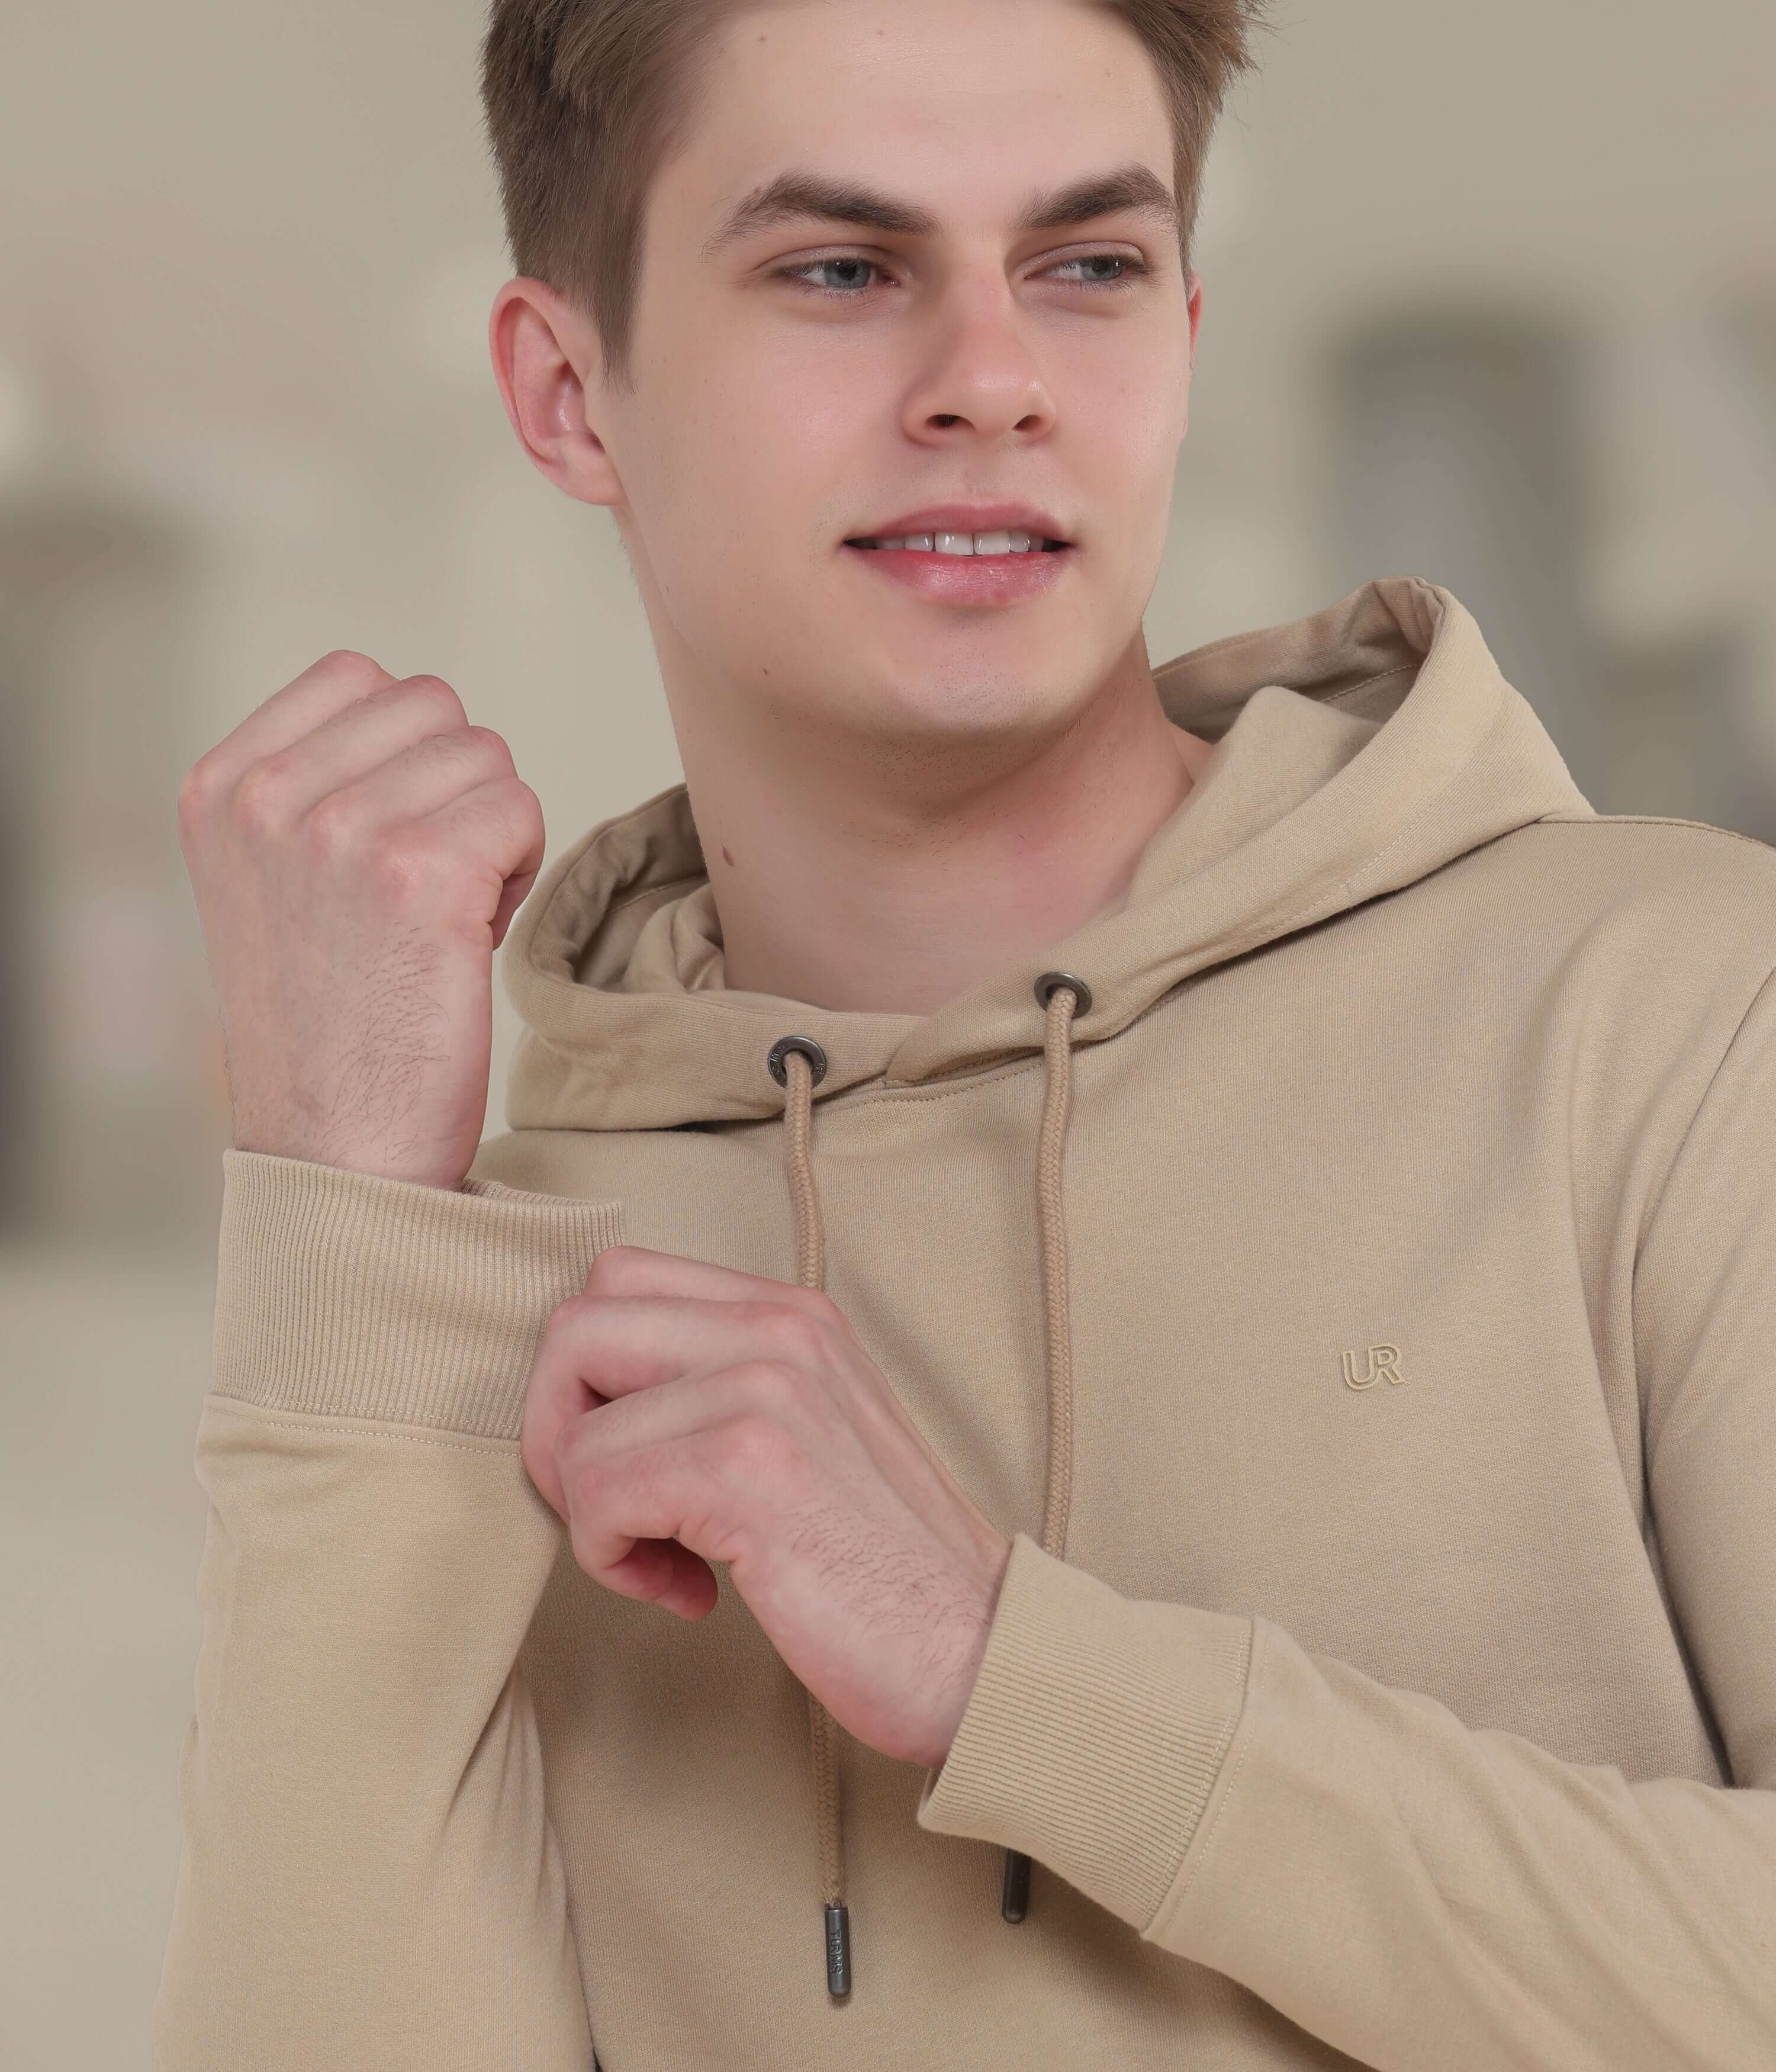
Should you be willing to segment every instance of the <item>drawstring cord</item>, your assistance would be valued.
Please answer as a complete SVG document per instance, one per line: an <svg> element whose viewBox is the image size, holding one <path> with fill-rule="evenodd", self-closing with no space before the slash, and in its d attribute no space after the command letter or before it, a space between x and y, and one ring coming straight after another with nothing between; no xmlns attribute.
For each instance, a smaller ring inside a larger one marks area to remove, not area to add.
<svg viewBox="0 0 1776 2072"><path fill-rule="evenodd" d="M1071 1024L1090 1008L1092 996L1083 981L1068 973L1050 972L1037 980L1034 996L1045 1009L1044 1052L1045 1091L1038 1154L1038 1196L1048 1402L1047 1470L1041 1543L1045 1552L1063 1558L1071 1501L1072 1433L1071 1362L1067 1261L1063 1194L1063 1156L1071 1092ZM1001 1902L1002 1918L1016 1925L1027 1914L1031 1864L1027 1854L1006 1848Z"/></svg>
<svg viewBox="0 0 1776 2072"><path fill-rule="evenodd" d="M1074 974L1051 971L1036 980L1035 997L1044 1009L1044 1097L1036 1161L1048 1413L1046 1474L1041 1544L1057 1559L1063 1555L1071 1499L1072 1400L1067 1247L1063 1198L1063 1158L1071 1090L1071 1026L1092 1005L1090 989ZM824 1237L812 1166L811 1141L812 1092L826 1071L825 1052L812 1038L788 1034L772 1045L766 1062L772 1079L787 1091L784 1110L786 1173L795 1214L799 1279L803 1286L824 1289ZM810 1752L819 1837L827 1983L835 2000L849 1996L851 1980L849 1912L846 1902L837 1721L809 1690ZM1021 1922L1027 1913L1031 1859L1018 1851L1006 1850L1001 1911L1007 1922Z"/></svg>
<svg viewBox="0 0 1776 2072"><path fill-rule="evenodd" d="M784 1113L787 1173L795 1211L800 1285L824 1289L824 1238L811 1157L811 1099L812 1085L825 1071L824 1052L811 1038L790 1037L773 1046L769 1059L773 1076L786 1072L788 1096ZM808 1692L812 1766L818 1825L824 1918L824 1929L828 1993L842 2000L850 1991L849 1926L845 1897L837 1721L811 1690Z"/></svg>

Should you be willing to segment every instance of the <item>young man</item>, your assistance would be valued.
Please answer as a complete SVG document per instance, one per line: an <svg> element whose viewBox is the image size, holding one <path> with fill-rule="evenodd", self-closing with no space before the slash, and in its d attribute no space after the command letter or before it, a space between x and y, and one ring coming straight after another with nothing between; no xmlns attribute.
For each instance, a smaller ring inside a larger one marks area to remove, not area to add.
<svg viewBox="0 0 1776 2072"><path fill-rule="evenodd" d="M155 2028L159 2072L253 2067L725 2072L921 2067L1750 2068L1776 2049L1776 853L1706 826L1595 815L1457 600L1412 577L1150 669L1140 624L1158 568L1202 301L1188 242L1208 130L1251 23L1241 0L500 1L485 80L519 268L491 325L499 385L528 457L568 494L613 511L648 612L688 781L588 833L544 873L541 815L500 742L442 685L342 651L277 693L191 771L180 816L228 1032L236 1120L222 1220L215 1374L196 1441L211 1514L195 1707L179 1774L186 1845ZM483 1145L493 951L528 1027L508 1086L508 1133Z"/></svg>

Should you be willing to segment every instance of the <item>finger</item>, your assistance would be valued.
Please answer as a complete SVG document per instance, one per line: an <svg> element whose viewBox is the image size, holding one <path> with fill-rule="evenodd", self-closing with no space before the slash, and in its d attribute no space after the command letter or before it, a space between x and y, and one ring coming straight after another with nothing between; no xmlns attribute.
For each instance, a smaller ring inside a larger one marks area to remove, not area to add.
<svg viewBox="0 0 1776 2072"><path fill-rule="evenodd" d="M495 943L502 939L506 924L537 876L545 853L545 828L541 803L533 790L515 774L494 777L467 791L427 817L425 825L438 831L447 854L485 858L503 882L492 920Z"/></svg>
<svg viewBox="0 0 1776 2072"><path fill-rule="evenodd" d="M553 1457L555 1469L565 1478L560 1457L568 1449L576 1470L594 1474L623 1453L693 1442L705 1445L717 1464L728 1457L739 1424L768 1421L797 1437L796 1392L787 1387L785 1371L777 1363L744 1363L693 1377L680 1377L670 1387L640 1391L611 1401L595 1401L590 1408L544 1434L540 1425L533 1445ZM570 1505L574 1492L564 1488L564 1498ZM810 1401L822 1400L811 1387ZM814 1443L806 1433L800 1433L805 1445Z"/></svg>
<svg viewBox="0 0 1776 2072"><path fill-rule="evenodd" d="M532 1370L518 1433L518 1456L556 1518L572 1523L572 1473L596 1478L620 1457L658 1453L673 1446L694 1446L705 1466L717 1478L730 1462L737 1424L785 1431L796 1422L803 1397L780 1360L743 1359L694 1374L676 1374L668 1388L639 1388L621 1396L603 1396L567 1361L540 1361ZM755 1464L746 1477L749 1489L762 1482ZM824 1400L811 1389L807 1400Z"/></svg>
<svg viewBox="0 0 1776 2072"><path fill-rule="evenodd" d="M929 1452L928 1444L888 1381L869 1361L844 1312L824 1291L635 1245L620 1245L598 1253L588 1272L582 1297L636 1299L683 1297L736 1305L763 1305L804 1315L839 1336L853 1359L865 1362L882 1385L852 1392L853 1406L861 1412L884 1416L905 1437ZM815 1350L783 1325L769 1327L782 1334L775 1344L760 1345L751 1353L736 1349L734 1359L766 1357L801 1364ZM592 1384L608 1396L617 1393L620 1370L613 1364L610 1387L600 1378ZM686 1371L710 1371L706 1360ZM579 1297L565 1305L572 1311Z"/></svg>
<svg viewBox="0 0 1776 2072"><path fill-rule="evenodd" d="M368 828L393 820L418 820L454 803L479 786L516 777L510 750L491 727L449 727L395 749L385 759L327 792L327 811L352 813Z"/></svg>
<svg viewBox="0 0 1776 2072"><path fill-rule="evenodd" d="M808 1375L820 1382L809 1402L837 1408L882 1459L906 1446L935 1462L936 1456L893 1389L856 1341L841 1311L816 1292L639 1248L615 1248L629 1255L622 1278L763 1289L761 1299L726 1301L681 1295L610 1297L587 1291L559 1305L548 1321L532 1363L524 1416L521 1452L535 1483L560 1516L566 1515L550 1455L561 1428L601 1404L750 1367ZM627 1437L637 1429L632 1420L606 1429ZM785 1300L798 1294L816 1297L812 1305Z"/></svg>
<svg viewBox="0 0 1776 2072"><path fill-rule="evenodd" d="M388 683L356 698L289 747L258 758L247 776L274 800L279 818L294 822L330 795L368 780L381 785L384 767L404 751L440 734L471 734L460 701L450 687L435 676L422 676ZM491 773L487 752L489 742L505 746L489 729L471 737L483 776Z"/></svg>
<svg viewBox="0 0 1776 2072"><path fill-rule="evenodd" d="M730 1407L712 1405L697 1383L709 1381L709 1374L679 1374L670 1404L656 1408L639 1433L634 1412L613 1422L602 1414L614 1408L614 1396L599 1389L599 1378L574 1344L574 1302L585 1308L586 1297L575 1297L560 1307L545 1324L524 1394L524 1411L518 1433L518 1453L549 1507L565 1523L569 1508L557 1453L572 1427L590 1425L574 1433L579 1459L623 1449L637 1441L656 1445L696 1432Z"/></svg>
<svg viewBox="0 0 1776 2072"><path fill-rule="evenodd" d="M591 1449L581 1428L569 1427L557 1448L557 1461L569 1503L567 1523L575 1561L590 1578L618 1593L656 1601L661 1593L680 1598L690 1572L662 1574L663 1547L646 1544L676 1542L708 1509L711 1475L709 1445L696 1438L681 1439L602 1456ZM630 1559L642 1542L640 1560Z"/></svg>
<svg viewBox="0 0 1776 2072"><path fill-rule="evenodd" d="M368 656L342 648L321 658L267 699L202 759L218 779L232 782L255 762L282 753L341 713L399 680Z"/></svg>
<svg viewBox="0 0 1776 2072"><path fill-rule="evenodd" d="M606 1572L603 1584L619 1593L656 1604L686 1619L698 1620L713 1609L720 1594L714 1572L707 1562L676 1540L638 1539L628 1555Z"/></svg>
<svg viewBox="0 0 1776 2072"><path fill-rule="evenodd" d="M560 1304L547 1322L533 1363L531 1388L578 1412L595 1396L608 1400L748 1362L772 1362L812 1370L828 1366L836 1346L824 1321L776 1301L716 1301L679 1297L613 1297L581 1295Z"/></svg>
<svg viewBox="0 0 1776 2072"><path fill-rule="evenodd" d="M491 942L495 951L502 946L511 922L541 874L541 854L536 865L514 873L507 879L491 925Z"/></svg>

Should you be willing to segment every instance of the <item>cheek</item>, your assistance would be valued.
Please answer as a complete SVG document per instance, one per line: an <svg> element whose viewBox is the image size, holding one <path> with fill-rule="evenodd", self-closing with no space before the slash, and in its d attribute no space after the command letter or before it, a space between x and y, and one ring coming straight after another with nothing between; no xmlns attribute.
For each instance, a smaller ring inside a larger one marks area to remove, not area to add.
<svg viewBox="0 0 1776 2072"><path fill-rule="evenodd" d="M808 536L831 503L835 480L844 480L843 441L856 434L855 420L812 384L782 376L750 378L743 366L707 366L676 416L667 490L679 508L697 515L684 529L708 551L744 549L749 557L758 551L762 529L789 539Z"/></svg>
<svg viewBox="0 0 1776 2072"><path fill-rule="evenodd" d="M1172 478L1187 421L1190 379L1187 358L1157 353L1132 356L1108 377L1100 366L1073 392L1078 438L1069 442L1081 467L1089 470L1095 482L1104 490L1107 511L1122 506L1133 518L1156 495L1170 500Z"/></svg>
<svg viewBox="0 0 1776 2072"><path fill-rule="evenodd" d="M865 451L858 413L841 399L792 382L750 382L737 374L701 384L695 409L678 417L671 453L656 484L655 509L664 524L665 544L653 553L656 576L677 621L690 631L690 615L721 615L724 638L757 619L776 624L780 640L785 611L808 596L808 586L881 496L884 463Z"/></svg>
<svg viewBox="0 0 1776 2072"><path fill-rule="evenodd" d="M845 355L812 338L797 352L795 340L765 342L736 326L677 374L672 384L675 487L684 495L700 495L779 520L808 512L879 404L866 392L860 360L849 377Z"/></svg>
<svg viewBox="0 0 1776 2072"><path fill-rule="evenodd" d="M674 624L691 645L712 656L743 650L767 638L774 623L780 629L785 616L785 597L796 588L783 565L784 535L754 513L701 504L681 508L664 546L655 541L650 545L655 580Z"/></svg>
<svg viewBox="0 0 1776 2072"><path fill-rule="evenodd" d="M778 516L747 469L750 449L686 471L682 488L667 491L648 533L648 557L653 582L678 636L718 675L731 668L748 675L750 656L767 660L779 651L809 594L807 569L797 565L798 542L805 538L808 522Z"/></svg>

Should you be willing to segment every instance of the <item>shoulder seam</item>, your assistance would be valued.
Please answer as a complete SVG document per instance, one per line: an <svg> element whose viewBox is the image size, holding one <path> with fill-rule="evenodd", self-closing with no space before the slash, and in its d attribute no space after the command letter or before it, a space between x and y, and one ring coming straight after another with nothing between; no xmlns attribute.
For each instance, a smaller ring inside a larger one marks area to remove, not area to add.
<svg viewBox="0 0 1776 2072"><path fill-rule="evenodd" d="M1619 825L1655 825L1684 828L1744 842L1776 857L1776 846L1744 831L1673 816L1593 813L1585 814L1556 810L1523 825L1558 824L1597 827Z"/></svg>

